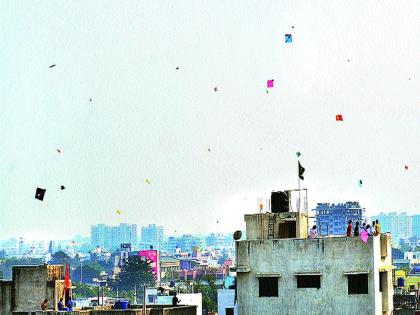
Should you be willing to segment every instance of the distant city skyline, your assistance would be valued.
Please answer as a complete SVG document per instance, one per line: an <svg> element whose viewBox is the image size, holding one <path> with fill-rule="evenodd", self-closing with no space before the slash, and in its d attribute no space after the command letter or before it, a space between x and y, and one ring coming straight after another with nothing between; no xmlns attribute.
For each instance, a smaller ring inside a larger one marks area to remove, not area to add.
<svg viewBox="0 0 420 315"><path fill-rule="evenodd" d="M113 2L92 0L87 2L34 2L0 1L1 38L0 63L0 239L17 235L31 238L56 239L89 234L90 225L98 223L115 224L126 222L141 226L153 222L171 231L196 232L231 232L245 228L244 214L258 212L256 198L268 198L272 190L295 189L298 185L298 159L305 171L301 186L308 189L309 208L313 209L318 202L360 201L369 216L385 211L404 211L410 214L420 213L420 122L419 1L306 1L210 1L203 3L191 0L164 4L152 1ZM43 200L35 199L36 188L46 189ZM285 34L292 34L292 42L285 42Z"/></svg>

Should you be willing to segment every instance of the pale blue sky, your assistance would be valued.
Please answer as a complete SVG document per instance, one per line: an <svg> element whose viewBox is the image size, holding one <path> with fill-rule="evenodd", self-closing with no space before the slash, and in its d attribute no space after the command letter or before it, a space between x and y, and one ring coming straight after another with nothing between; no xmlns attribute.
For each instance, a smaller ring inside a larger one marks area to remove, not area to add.
<svg viewBox="0 0 420 315"><path fill-rule="evenodd" d="M306 169L304 186L308 188L310 206L317 202L359 200L371 215L383 211L405 211L412 214L420 212L420 1L325 0L319 1L16 1L0 1L0 90L1 96L0 137L0 238L15 236L46 238L64 238L79 233L88 235L91 224L129 222L141 225L155 223L165 225L167 233L221 231L230 232L244 227L243 214L256 211L256 197L268 197L271 190L295 188L297 184L295 151L302 152L301 163ZM34 199L36 186L48 189L43 202ZM293 33L293 44L284 44L284 33ZM274 79L274 88L266 93L266 79ZM335 122L335 114L344 115L344 123ZM364 180L364 188L358 188L358 179ZM147 177L152 180L151 186L143 182ZM116 208L124 212L116 216Z"/></svg>

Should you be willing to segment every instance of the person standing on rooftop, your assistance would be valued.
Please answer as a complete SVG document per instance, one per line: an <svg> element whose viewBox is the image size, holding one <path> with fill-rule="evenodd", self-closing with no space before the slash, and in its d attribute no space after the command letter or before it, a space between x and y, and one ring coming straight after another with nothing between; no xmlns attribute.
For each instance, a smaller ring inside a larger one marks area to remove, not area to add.
<svg viewBox="0 0 420 315"><path fill-rule="evenodd" d="M378 221L379 220L376 220L375 229L375 236L381 235L380 234L380 225Z"/></svg>
<svg viewBox="0 0 420 315"><path fill-rule="evenodd" d="M356 224L354 230L354 234L353 234L355 237L360 235L359 226L359 221L356 221Z"/></svg>
<svg viewBox="0 0 420 315"><path fill-rule="evenodd" d="M316 225L314 225L311 230L310 233L309 239L310 238L312 239L317 237L318 236L317 232Z"/></svg>
<svg viewBox="0 0 420 315"><path fill-rule="evenodd" d="M346 233L346 237L351 237L352 235L352 220L350 220L349 219Z"/></svg>

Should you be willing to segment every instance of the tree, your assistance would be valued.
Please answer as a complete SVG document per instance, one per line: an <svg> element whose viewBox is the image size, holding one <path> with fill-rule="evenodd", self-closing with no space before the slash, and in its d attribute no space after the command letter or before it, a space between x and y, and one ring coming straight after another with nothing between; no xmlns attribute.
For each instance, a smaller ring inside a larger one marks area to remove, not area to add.
<svg viewBox="0 0 420 315"><path fill-rule="evenodd" d="M213 311L217 310L217 291L216 276L208 274L197 280L194 291L202 293L202 302L203 308L209 311Z"/></svg>
<svg viewBox="0 0 420 315"><path fill-rule="evenodd" d="M65 266L67 262L68 263L71 263L71 259L66 253L62 251L57 251L59 252L54 253L51 260L47 263L52 264L56 264Z"/></svg>
<svg viewBox="0 0 420 315"><path fill-rule="evenodd" d="M72 274L72 278L76 281L80 281L81 280L81 276L83 277L82 282L84 283L88 283L92 284L93 282L93 278L98 278L100 275L100 273L103 269L101 265L95 262L82 262L82 263L78 265L75 269Z"/></svg>
<svg viewBox="0 0 420 315"><path fill-rule="evenodd" d="M145 284L149 286L154 286L155 283L153 273L149 263L137 256L131 256L126 260L125 264L121 267L121 271L116 278L114 285L114 287L126 291L133 290L136 286L138 290Z"/></svg>
<svg viewBox="0 0 420 315"><path fill-rule="evenodd" d="M88 284L76 283L75 286L76 287L72 290L73 298L86 298L93 297L97 296L97 286L93 286Z"/></svg>

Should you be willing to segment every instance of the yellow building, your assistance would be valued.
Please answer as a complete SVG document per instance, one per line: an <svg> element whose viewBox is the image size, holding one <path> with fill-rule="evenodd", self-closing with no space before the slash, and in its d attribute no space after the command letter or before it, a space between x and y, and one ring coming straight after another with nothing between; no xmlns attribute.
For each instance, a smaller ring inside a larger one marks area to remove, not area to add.
<svg viewBox="0 0 420 315"><path fill-rule="evenodd" d="M420 286L420 275L407 274L406 270L400 269L396 270L395 269L394 280L394 285L398 287L398 278L402 278L404 281L404 286L402 287L405 291L418 290L419 290Z"/></svg>

